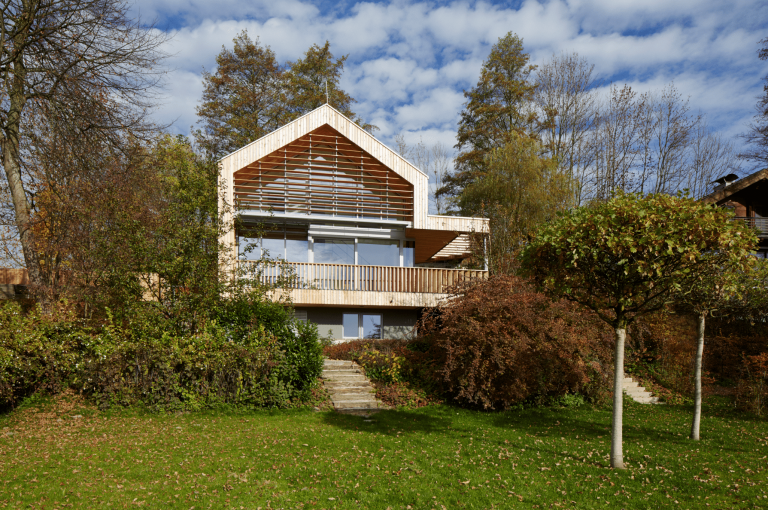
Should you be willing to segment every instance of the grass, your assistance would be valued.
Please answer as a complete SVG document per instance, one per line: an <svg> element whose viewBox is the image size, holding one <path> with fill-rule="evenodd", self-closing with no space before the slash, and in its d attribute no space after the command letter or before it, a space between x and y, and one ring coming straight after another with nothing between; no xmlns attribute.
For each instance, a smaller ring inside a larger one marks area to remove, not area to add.
<svg viewBox="0 0 768 510"><path fill-rule="evenodd" d="M135 411L99 412L79 402L73 395L31 403L0 417L0 508L127 508L135 506L154 508L371 508L376 509L515 508L768 508L768 423L728 412L725 406L706 406L700 443L688 440L689 407L626 405L624 435L626 471L608 470L610 410L588 407L485 413L438 405L414 411L385 411L367 421L359 417L305 411L215 412L177 415L145 414Z"/></svg>

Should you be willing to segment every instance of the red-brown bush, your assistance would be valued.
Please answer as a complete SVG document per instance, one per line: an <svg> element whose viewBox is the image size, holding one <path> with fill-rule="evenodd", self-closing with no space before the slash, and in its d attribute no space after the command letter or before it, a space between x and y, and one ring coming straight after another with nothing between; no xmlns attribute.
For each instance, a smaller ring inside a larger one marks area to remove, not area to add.
<svg viewBox="0 0 768 510"><path fill-rule="evenodd" d="M758 416L763 415L768 407L768 352L764 352L758 355L744 357L741 378L737 388L736 403L739 408L753 413Z"/></svg>
<svg viewBox="0 0 768 510"><path fill-rule="evenodd" d="M613 337L611 329L594 314L566 301L553 301L537 291L524 279L509 275L496 275L487 280L457 289L456 295L436 313L424 318L420 326L423 338L432 344L433 353L438 359L437 370L444 387L458 402L488 408L503 408L536 397L545 397L577 392L595 398L606 386L612 370Z"/></svg>

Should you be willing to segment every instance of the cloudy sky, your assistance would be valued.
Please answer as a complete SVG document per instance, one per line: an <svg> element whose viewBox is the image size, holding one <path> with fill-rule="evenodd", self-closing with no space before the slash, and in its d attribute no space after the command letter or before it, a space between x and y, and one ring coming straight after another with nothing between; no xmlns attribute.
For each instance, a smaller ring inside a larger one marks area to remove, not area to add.
<svg viewBox="0 0 768 510"><path fill-rule="evenodd" d="M455 144L456 125L463 101L462 91L475 85L482 62L498 38L511 31L522 37L533 63L540 63L561 52L575 52L588 59L604 82L629 83L639 91L659 88L672 81L689 100L692 108L706 114L710 125L732 138L745 130L762 89L761 78L768 73L768 62L757 60L758 41L768 36L768 3L763 0L593 0L493 2L378 2L273 0L137 0L134 9L144 21L155 20L158 27L172 35L167 50L171 55L165 103L157 113L158 121L173 122L173 131L186 134L196 121L195 110L202 92L201 69L215 70L215 55L242 30L272 48L281 62L298 59L313 44L329 40L335 56L349 54L342 85L358 102L355 112L381 129L376 135L388 144L400 132L411 142Z"/></svg>

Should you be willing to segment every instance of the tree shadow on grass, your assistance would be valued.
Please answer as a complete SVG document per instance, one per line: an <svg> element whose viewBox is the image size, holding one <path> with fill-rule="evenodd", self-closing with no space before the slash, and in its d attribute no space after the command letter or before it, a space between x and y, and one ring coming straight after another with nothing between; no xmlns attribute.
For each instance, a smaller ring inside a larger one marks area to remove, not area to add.
<svg viewBox="0 0 768 510"><path fill-rule="evenodd" d="M440 433L451 428L451 422L449 418L432 413L428 414L403 410L383 410L367 417L331 412L324 413L323 420L326 424L343 429L355 431L368 432L394 436L415 433L421 434Z"/></svg>

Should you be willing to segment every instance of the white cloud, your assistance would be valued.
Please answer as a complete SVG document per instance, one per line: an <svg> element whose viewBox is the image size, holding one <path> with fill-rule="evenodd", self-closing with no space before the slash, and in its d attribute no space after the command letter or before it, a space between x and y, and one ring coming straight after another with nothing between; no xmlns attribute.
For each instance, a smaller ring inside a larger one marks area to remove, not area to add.
<svg viewBox="0 0 768 510"><path fill-rule="evenodd" d="M533 62L543 62L554 53L576 51L595 65L596 71L607 81L631 82L638 90L658 88L673 80L684 96L691 96L691 106L708 114L712 125L728 134L742 132L756 98L761 92L760 77L768 73L768 65L758 60L755 52L768 20L768 5L758 0L737 0L727 3L714 0L648 0L642 3L631 0L525 0L516 8L485 2L411 3L400 0L383 3L360 2L349 8L323 9L309 1L291 0L276 2L270 0L205 2L201 0L139 0L137 7L144 17L157 15L160 26L173 26L168 50L172 53L169 99L157 115L163 121L178 120L175 128L184 133L194 120L194 108L201 92L200 73L203 66L211 71L222 45L231 46L232 38L244 29L274 50L281 62L298 59L311 44L329 40L335 55L350 54L342 84L359 101L355 110L382 129L378 134L387 143L399 131L410 137L439 140L451 147L463 99L462 90L473 86L492 44L510 30L521 36Z"/></svg>

